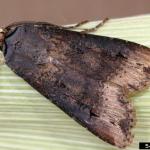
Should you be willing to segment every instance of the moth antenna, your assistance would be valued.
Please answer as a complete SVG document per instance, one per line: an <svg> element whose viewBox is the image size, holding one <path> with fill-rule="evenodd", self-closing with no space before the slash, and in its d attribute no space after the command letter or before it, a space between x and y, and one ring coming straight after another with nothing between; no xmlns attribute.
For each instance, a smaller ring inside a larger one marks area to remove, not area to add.
<svg viewBox="0 0 150 150"><path fill-rule="evenodd" d="M106 23L109 19L110 18L106 18L104 19L98 24L94 27L93 28L85 29L82 31L80 32L82 33L86 33L95 32L96 31Z"/></svg>
<svg viewBox="0 0 150 150"><path fill-rule="evenodd" d="M66 29L74 29L79 27L85 24L89 23L89 21L87 20L83 20L85 21L82 21L74 25L63 27Z"/></svg>
<svg viewBox="0 0 150 150"><path fill-rule="evenodd" d="M97 30L105 24L109 19L110 18L106 18L104 19L98 24L94 27L87 29L82 29L80 30L84 30L80 32L82 33L86 33L93 32ZM64 27L65 29L81 29L79 27L81 27L81 26L86 24L90 22L91 21L85 20L83 21L82 21L74 25Z"/></svg>

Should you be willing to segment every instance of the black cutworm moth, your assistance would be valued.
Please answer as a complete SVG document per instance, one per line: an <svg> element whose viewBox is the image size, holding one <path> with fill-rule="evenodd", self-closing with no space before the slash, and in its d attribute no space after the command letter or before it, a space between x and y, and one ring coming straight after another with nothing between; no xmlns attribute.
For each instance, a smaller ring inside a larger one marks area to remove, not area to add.
<svg viewBox="0 0 150 150"><path fill-rule="evenodd" d="M134 138L130 131L135 124L135 113L129 97L132 94L150 85L150 49L144 46L124 40L113 38L93 35L71 31L66 28L42 22L25 22L23 23L17 23L6 27L0 35L0 40L3 50L6 62L6 63L16 74L20 76L43 95L46 97L94 134L104 140L118 147L123 148L130 144Z"/></svg>

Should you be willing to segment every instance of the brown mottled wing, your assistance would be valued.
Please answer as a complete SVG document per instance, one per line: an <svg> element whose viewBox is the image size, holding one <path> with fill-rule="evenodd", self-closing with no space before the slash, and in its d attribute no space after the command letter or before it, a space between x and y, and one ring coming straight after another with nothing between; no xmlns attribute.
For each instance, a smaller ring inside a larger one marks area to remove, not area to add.
<svg viewBox="0 0 150 150"><path fill-rule="evenodd" d="M131 102L127 100L129 94L136 90L140 90L149 85L150 61L149 62L150 54L149 49L140 45L122 40L99 36L83 34L67 30L45 23L24 23L22 24L14 25L9 27L10 30L5 39L5 56L7 65L15 72L26 80L30 84L42 94L48 98L54 103L100 138L110 143L119 147L125 147L131 143L133 137L130 131L134 124L135 120L133 109Z"/></svg>

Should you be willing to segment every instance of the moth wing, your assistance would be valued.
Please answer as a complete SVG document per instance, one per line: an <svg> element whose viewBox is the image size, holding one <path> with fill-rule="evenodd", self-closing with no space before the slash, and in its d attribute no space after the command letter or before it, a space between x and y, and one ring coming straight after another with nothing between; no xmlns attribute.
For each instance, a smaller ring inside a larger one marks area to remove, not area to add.
<svg viewBox="0 0 150 150"><path fill-rule="evenodd" d="M128 43L122 40L109 38L107 37L88 35L64 30L50 26L47 24L33 24L23 24L17 28L14 33L11 33L5 40L7 50L5 55L6 61L9 67L41 93L72 117L96 135L108 142L119 147L124 147L131 143L132 139L131 129L135 123L134 109L131 103L127 98L130 93L136 90L140 90L147 85L149 85L149 49L139 45L129 42ZM126 93L124 89L128 89Z"/></svg>

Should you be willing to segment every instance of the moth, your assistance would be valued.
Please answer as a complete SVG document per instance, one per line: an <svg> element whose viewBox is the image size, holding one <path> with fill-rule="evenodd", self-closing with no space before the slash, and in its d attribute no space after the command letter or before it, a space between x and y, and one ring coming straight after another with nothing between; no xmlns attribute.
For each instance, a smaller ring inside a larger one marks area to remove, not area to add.
<svg viewBox="0 0 150 150"><path fill-rule="evenodd" d="M44 22L23 22L12 24L3 29L0 35L0 40L7 65L18 75L26 81L39 92L46 97L79 123L101 139L122 149L132 143L133 137L131 130L135 124L136 117L134 108L130 99L130 95L142 90L150 85L150 48L131 42L115 38L87 34L86 31L82 33L68 30L68 28L59 26ZM101 24L96 27L97 28L103 24Z"/></svg>

